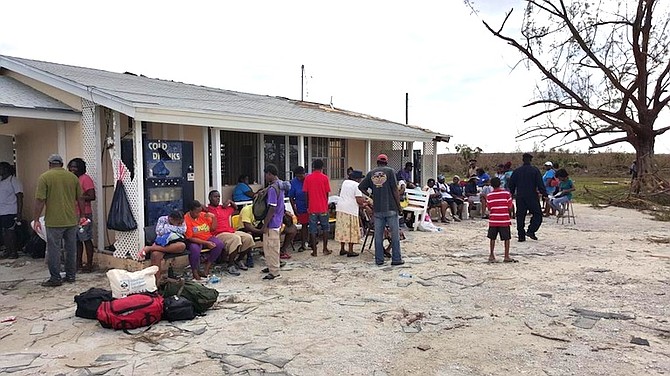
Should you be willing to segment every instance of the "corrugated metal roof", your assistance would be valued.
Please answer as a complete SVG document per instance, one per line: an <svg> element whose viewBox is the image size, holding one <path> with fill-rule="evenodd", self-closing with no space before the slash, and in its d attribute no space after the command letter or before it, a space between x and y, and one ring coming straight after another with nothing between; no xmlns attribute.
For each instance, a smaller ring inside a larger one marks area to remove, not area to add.
<svg viewBox="0 0 670 376"><path fill-rule="evenodd" d="M145 77L127 73L117 73L100 70L5 56L0 56L89 88L102 92L136 108L163 109L224 114L296 121L365 129L378 133L380 130L404 132L418 132L424 138L428 136L447 136L428 130L336 108L326 105L309 102L303 102L280 97L252 94Z"/></svg>
<svg viewBox="0 0 670 376"><path fill-rule="evenodd" d="M24 84L12 78L5 76L0 76L0 107L8 107L26 109L46 110L69 111L75 112L75 110L63 103Z"/></svg>

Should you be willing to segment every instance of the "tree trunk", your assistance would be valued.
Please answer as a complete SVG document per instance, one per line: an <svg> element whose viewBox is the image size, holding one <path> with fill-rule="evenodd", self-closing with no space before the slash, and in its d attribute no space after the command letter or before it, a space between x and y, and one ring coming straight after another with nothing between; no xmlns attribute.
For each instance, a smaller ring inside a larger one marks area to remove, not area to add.
<svg viewBox="0 0 670 376"><path fill-rule="evenodd" d="M632 193L642 196L647 196L651 194L659 192L666 188L663 180L657 175L657 168L654 159L654 149L655 137L651 134L638 134L632 143L636 150L636 175L633 179L631 186Z"/></svg>

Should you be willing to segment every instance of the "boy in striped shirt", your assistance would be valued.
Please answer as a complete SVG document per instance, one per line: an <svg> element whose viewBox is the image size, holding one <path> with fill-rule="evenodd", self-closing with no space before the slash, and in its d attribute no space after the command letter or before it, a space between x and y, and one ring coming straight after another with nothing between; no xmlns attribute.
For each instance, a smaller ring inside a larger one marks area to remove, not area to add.
<svg viewBox="0 0 670 376"><path fill-rule="evenodd" d="M492 192L488 193L487 198L487 206L489 210L489 227L487 236L490 240L490 249L489 262L495 262L494 249L497 235L499 234L501 239L504 243L505 249L503 262L510 263L518 262L509 256L511 234L510 230L511 222L510 215L513 208L512 198L510 192L501 188L501 179L495 176L490 183L493 188Z"/></svg>

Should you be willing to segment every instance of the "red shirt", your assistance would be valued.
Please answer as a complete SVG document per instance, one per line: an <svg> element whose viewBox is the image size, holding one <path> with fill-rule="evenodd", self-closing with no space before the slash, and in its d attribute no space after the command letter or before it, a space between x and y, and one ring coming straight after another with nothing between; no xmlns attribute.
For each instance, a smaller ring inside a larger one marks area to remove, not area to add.
<svg viewBox="0 0 670 376"><path fill-rule="evenodd" d="M228 233L233 233L236 231L230 224L230 218L235 209L231 206L224 207L220 205L216 207L209 205L206 207L206 211L214 215L217 221L217 228L211 230L212 234L215 235L225 232Z"/></svg>
<svg viewBox="0 0 670 376"><path fill-rule="evenodd" d="M513 208L512 198L510 192L500 188L496 188L486 196L487 205L490 211L489 222L489 227L506 227L511 225L511 220L509 214L509 208Z"/></svg>
<svg viewBox="0 0 670 376"><path fill-rule="evenodd" d="M330 191L330 182L328 176L324 174L320 170L316 170L306 176L303 185L303 190L308 196L308 213L328 213L328 195Z"/></svg>
<svg viewBox="0 0 670 376"><path fill-rule="evenodd" d="M83 194L90 190L95 188L94 182L90 176L86 174L82 174L82 175L78 177ZM92 214L92 207L90 201L85 201L84 207L85 213L83 214ZM78 215L82 215L79 212L79 205L76 204L75 207Z"/></svg>

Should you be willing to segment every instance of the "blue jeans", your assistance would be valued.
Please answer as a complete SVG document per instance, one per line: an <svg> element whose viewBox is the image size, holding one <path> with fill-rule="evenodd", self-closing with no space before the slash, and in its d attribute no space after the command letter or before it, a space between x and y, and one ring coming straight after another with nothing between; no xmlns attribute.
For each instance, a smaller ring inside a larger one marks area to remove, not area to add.
<svg viewBox="0 0 670 376"><path fill-rule="evenodd" d="M384 253L383 244L385 227L388 226L390 231L391 237L392 259L393 263L402 261L400 249L399 226L399 218L396 211L389 211L387 212L374 212L375 256L375 262L379 265L384 263Z"/></svg>
<svg viewBox="0 0 670 376"><path fill-rule="evenodd" d="M76 240L77 226L71 227L46 227L47 241L47 263L51 281L61 281L61 242L63 242L65 253L65 266L66 278L75 280L77 255Z"/></svg>
<svg viewBox="0 0 670 376"><path fill-rule="evenodd" d="M319 225L324 234L328 234L330 230L329 217L328 213L309 213L309 233L314 235L318 233L318 225Z"/></svg>

